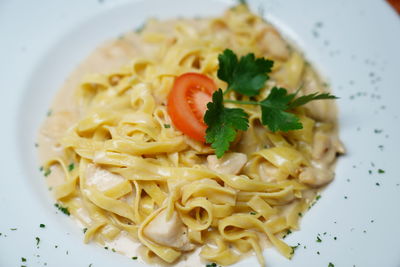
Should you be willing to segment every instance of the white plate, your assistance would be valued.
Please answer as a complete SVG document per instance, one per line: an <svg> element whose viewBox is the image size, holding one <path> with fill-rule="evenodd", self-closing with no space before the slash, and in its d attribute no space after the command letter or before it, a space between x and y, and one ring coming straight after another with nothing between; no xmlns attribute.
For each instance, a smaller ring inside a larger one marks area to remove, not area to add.
<svg viewBox="0 0 400 267"><path fill-rule="evenodd" d="M329 80L334 93L341 97L339 101L341 129L340 134L349 152L339 160L335 180L323 193L321 199L302 220L301 231L292 234L286 240L291 244L301 244L292 261L284 259L273 248L265 251L267 266L328 266L329 261L336 266L385 267L400 267L400 169L398 165L400 146L399 108L400 90L400 20L384 1L343 1L254 0L249 3L254 10L263 10L266 17L280 28L285 35L296 42L306 55ZM82 243L83 233L68 217L56 213L52 199L39 172L34 145L37 130L55 93L71 71L94 47L103 41L135 28L151 16L163 18L179 16L219 15L230 2L214 0L193 1L177 0L116 1L102 0L78 1L44 0L38 1L4 0L0 2L0 31L1 129L0 228L0 266L94 266L138 266L138 262L105 250L94 244L86 245ZM258 265L254 257L237 264L241 266ZM322 243L316 242L317 234L321 235ZM40 245L36 246L36 237L40 237ZM21 261L21 257L27 258L27 263ZM386 173L377 173L380 168ZM38 227L42 222L46 228Z"/></svg>

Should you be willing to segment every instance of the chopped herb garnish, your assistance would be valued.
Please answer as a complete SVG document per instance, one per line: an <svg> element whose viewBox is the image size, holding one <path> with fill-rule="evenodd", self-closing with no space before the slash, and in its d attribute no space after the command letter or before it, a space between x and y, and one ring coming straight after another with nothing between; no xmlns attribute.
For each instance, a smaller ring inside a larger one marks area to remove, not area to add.
<svg viewBox="0 0 400 267"><path fill-rule="evenodd" d="M318 201L321 197L321 195L317 195L315 199Z"/></svg>
<svg viewBox="0 0 400 267"><path fill-rule="evenodd" d="M328 267L335 267L333 266L335 265L330 262L328 265Z"/></svg>
<svg viewBox="0 0 400 267"><path fill-rule="evenodd" d="M49 168L45 170L44 175L46 177L51 174L51 169Z"/></svg>
<svg viewBox="0 0 400 267"><path fill-rule="evenodd" d="M293 232L289 229L288 229L286 233L282 238L285 238Z"/></svg>
<svg viewBox="0 0 400 267"><path fill-rule="evenodd" d="M52 109L48 110L47 115L48 117L52 115L52 110L50 110Z"/></svg>
<svg viewBox="0 0 400 267"><path fill-rule="evenodd" d="M70 216L70 213L67 207L64 207L57 203L56 202L54 206L59 210L65 214L69 216Z"/></svg>
<svg viewBox="0 0 400 267"><path fill-rule="evenodd" d="M10 228L11 231L16 231L18 229L16 228Z"/></svg>
<svg viewBox="0 0 400 267"><path fill-rule="evenodd" d="M337 240L337 237L336 236L332 239Z"/></svg>
<svg viewBox="0 0 400 267"><path fill-rule="evenodd" d="M300 245L300 243L299 243L295 246L291 246L292 249L291 254L292 255L293 255L295 251Z"/></svg>
<svg viewBox="0 0 400 267"><path fill-rule="evenodd" d="M300 211L298 214L299 217L302 217L303 215Z"/></svg>
<svg viewBox="0 0 400 267"><path fill-rule="evenodd" d="M113 248L112 247L112 252L116 252L117 251Z"/></svg>
<svg viewBox="0 0 400 267"><path fill-rule="evenodd" d="M74 163L70 163L68 166L68 171L72 172L70 171L74 170L75 166L74 167Z"/></svg>
<svg viewBox="0 0 400 267"><path fill-rule="evenodd" d="M132 260L137 260L138 258L139 257L136 256L132 257Z"/></svg>
<svg viewBox="0 0 400 267"><path fill-rule="evenodd" d="M378 169L378 173L381 174L385 173L386 172L382 169Z"/></svg>
<svg viewBox="0 0 400 267"><path fill-rule="evenodd" d="M40 238L39 237L35 237L36 241L36 245L38 246L40 242Z"/></svg>
<svg viewBox="0 0 400 267"><path fill-rule="evenodd" d="M21 261L24 262L28 261L25 259L27 258L22 257L21 256Z"/></svg>
<svg viewBox="0 0 400 267"><path fill-rule="evenodd" d="M318 243L322 242L322 241L318 235L316 241L316 242L320 242Z"/></svg>
<svg viewBox="0 0 400 267"><path fill-rule="evenodd" d="M86 233L88 229L89 228L83 228L83 233Z"/></svg>
<svg viewBox="0 0 400 267"><path fill-rule="evenodd" d="M382 133L383 130L381 129L374 129L374 133L378 134Z"/></svg>
<svg viewBox="0 0 400 267"><path fill-rule="evenodd" d="M108 250L108 249L107 245L106 247L103 248L107 250Z"/></svg>
<svg viewBox="0 0 400 267"><path fill-rule="evenodd" d="M39 168L39 171L43 171L44 169L43 165L42 167L41 165Z"/></svg>
<svg viewBox="0 0 400 267"><path fill-rule="evenodd" d="M39 144L38 143L34 143L35 148L36 147L39 147Z"/></svg>
<svg viewBox="0 0 400 267"><path fill-rule="evenodd" d="M257 213L258 212L251 211L250 214L252 215L256 215Z"/></svg>
<svg viewBox="0 0 400 267"><path fill-rule="evenodd" d="M172 126L169 124L164 124L164 128L170 128Z"/></svg>
<svg viewBox="0 0 400 267"><path fill-rule="evenodd" d="M218 265L215 263L210 263L205 265L207 266L205 267L215 267Z"/></svg>
<svg viewBox="0 0 400 267"><path fill-rule="evenodd" d="M376 186L380 186L380 182L379 184L377 181Z"/></svg>
<svg viewBox="0 0 400 267"><path fill-rule="evenodd" d="M141 25L137 27L134 31L135 33L139 33L143 31L146 25L147 24L143 23Z"/></svg>
<svg viewBox="0 0 400 267"><path fill-rule="evenodd" d="M45 224L40 224L40 226L39 224L40 228L45 228Z"/></svg>

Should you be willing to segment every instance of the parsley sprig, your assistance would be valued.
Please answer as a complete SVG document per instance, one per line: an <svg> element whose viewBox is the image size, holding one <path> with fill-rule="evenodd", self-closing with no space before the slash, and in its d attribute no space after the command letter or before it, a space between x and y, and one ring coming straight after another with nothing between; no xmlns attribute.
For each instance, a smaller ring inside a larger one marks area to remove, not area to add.
<svg viewBox="0 0 400 267"><path fill-rule="evenodd" d="M242 130L244 131L248 129L248 116L242 108L227 108L223 106L223 91L220 89L213 94L212 99L214 101L207 103L207 112L205 113L204 120L208 127L206 131L206 142L211 144L211 147L215 149L215 152L218 158L222 157L224 153L228 150L230 144L236 137L237 130Z"/></svg>
<svg viewBox="0 0 400 267"><path fill-rule="evenodd" d="M215 91L212 97L212 102L207 104L207 110L204 116L204 121L208 127L206 133L206 142L210 144L219 159L228 150L231 142L235 140L238 130L246 131L249 125L247 112L240 108L226 108L223 103L233 103L243 105L256 105L260 106L262 124L268 127L272 132L281 131L286 132L292 130L302 129L302 125L298 117L290 111L313 100L332 99L338 98L328 93L314 93L297 97L299 90L294 93L290 93L284 88L273 87L267 97L261 101L242 101L223 99L223 96L232 90L240 94L251 97L258 95L268 79L274 62L263 58L255 58L254 54L250 53L244 56L239 59L232 50L227 49L218 57L219 63L218 78L227 83L227 90L223 93L221 89Z"/></svg>

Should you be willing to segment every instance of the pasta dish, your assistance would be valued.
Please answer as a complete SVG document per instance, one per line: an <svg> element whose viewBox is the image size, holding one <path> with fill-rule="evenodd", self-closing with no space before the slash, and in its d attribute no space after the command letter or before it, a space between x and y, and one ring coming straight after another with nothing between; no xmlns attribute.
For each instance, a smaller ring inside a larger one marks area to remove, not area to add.
<svg viewBox="0 0 400 267"><path fill-rule="evenodd" d="M234 264L247 255L255 254L260 265L264 266L263 247L273 247L288 259L292 257L294 249L282 240L287 231L299 230L299 220L314 202L320 188L334 179L333 168L337 155L345 151L338 138L335 102L318 74L298 50L284 40L274 27L252 12L243 4L226 11L223 16L215 18L178 19L166 21L149 20L144 28L103 44L74 71L58 94L39 135L39 152L47 182L60 210L74 218L84 230L84 242L94 241L109 249L150 263L194 265L213 263L224 265Z"/></svg>

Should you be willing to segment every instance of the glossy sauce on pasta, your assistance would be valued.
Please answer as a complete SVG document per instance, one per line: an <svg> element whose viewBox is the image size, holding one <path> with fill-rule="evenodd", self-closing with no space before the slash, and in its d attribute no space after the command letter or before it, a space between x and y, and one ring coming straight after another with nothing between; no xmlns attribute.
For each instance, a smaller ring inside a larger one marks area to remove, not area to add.
<svg viewBox="0 0 400 267"><path fill-rule="evenodd" d="M265 98L273 86L283 86L292 92L301 86L300 95L327 90L315 70L306 62L301 53L288 44L273 27L251 12L244 6L238 6L229 10L220 18L162 21L150 20L141 33L129 33L116 40L109 41L98 48L72 73L56 97L51 109L51 114L44 123L39 134L39 155L45 170L51 169L47 182L57 201L67 208L82 228L86 228L85 242L95 241L130 257L136 256L149 263L200 266L210 261L227 266L238 261L244 256L255 253L261 266L265 264L261 249L267 246L275 247L284 257L291 258L293 251L281 238L288 230L298 230L300 218L312 204L319 189L334 178L333 169L337 154L345 152L337 136L336 105L330 101L313 102L295 111L303 125L303 129L286 133L273 133L261 125L259 112L251 107L244 107L249 114L250 128L235 141L230 150L222 159L217 159L209 146L190 139L174 128L166 110L166 99L176 76L186 72L197 72L209 75L223 90L227 86L217 78L218 56L226 47L241 55L252 53L275 61L271 77L257 100ZM232 99L239 98L234 92L227 95Z"/></svg>

